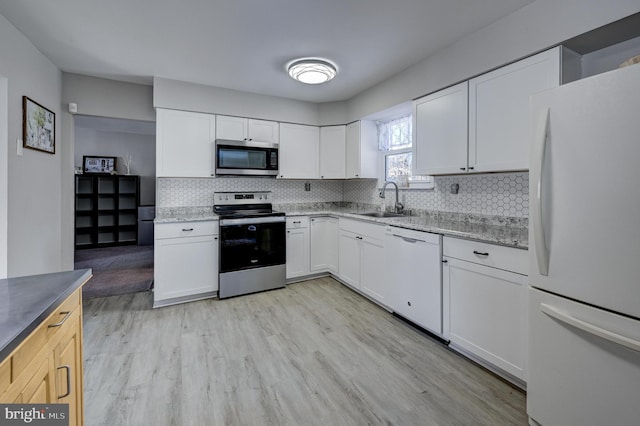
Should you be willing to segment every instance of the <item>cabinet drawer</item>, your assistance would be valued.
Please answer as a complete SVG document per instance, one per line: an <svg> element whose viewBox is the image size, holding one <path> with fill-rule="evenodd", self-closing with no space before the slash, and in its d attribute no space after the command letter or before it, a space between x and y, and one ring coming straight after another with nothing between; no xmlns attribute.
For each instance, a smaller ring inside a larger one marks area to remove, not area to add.
<svg viewBox="0 0 640 426"><path fill-rule="evenodd" d="M341 230L345 230L357 234L361 236L365 236L382 241L385 239L385 225L382 225L368 222L355 220L340 218L339 225Z"/></svg>
<svg viewBox="0 0 640 426"><path fill-rule="evenodd" d="M156 224L154 230L156 239L188 237L212 235L218 235L219 224L218 221L200 221L198 222L188 222L172 223Z"/></svg>
<svg viewBox="0 0 640 426"><path fill-rule="evenodd" d="M296 216L292 217L287 217L286 220L286 228L288 229L299 228L308 228L309 226L309 217L305 216Z"/></svg>
<svg viewBox="0 0 640 426"><path fill-rule="evenodd" d="M528 275L528 252L525 250L508 247L485 243L448 237L443 237L443 255L487 266L514 272L524 275Z"/></svg>
<svg viewBox="0 0 640 426"><path fill-rule="evenodd" d="M62 331L66 330L68 326L72 324L80 318L80 289L78 289L57 308L15 351L12 356L12 365L11 380L13 383L16 379L29 364L35 355L44 347L56 343L52 339Z"/></svg>

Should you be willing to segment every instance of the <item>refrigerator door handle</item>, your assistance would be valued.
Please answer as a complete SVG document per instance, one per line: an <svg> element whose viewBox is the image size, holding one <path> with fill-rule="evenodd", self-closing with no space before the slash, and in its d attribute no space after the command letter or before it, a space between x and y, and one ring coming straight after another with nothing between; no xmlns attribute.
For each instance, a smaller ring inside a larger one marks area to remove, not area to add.
<svg viewBox="0 0 640 426"><path fill-rule="evenodd" d="M541 118L536 134L538 146L536 161L534 170L537 174L535 197L534 196L535 207L532 211L534 218L533 230L536 256L539 273L544 276L548 276L549 258L549 254L545 239L542 206L542 197L543 195L542 180L544 165L544 159L546 146L549 133L550 110L548 107Z"/></svg>
<svg viewBox="0 0 640 426"><path fill-rule="evenodd" d="M540 311L557 320L596 336L609 341L615 344L620 345L635 351L640 352L640 341L627 337L605 329L590 323L574 317L569 314L547 304L541 302L540 307Z"/></svg>

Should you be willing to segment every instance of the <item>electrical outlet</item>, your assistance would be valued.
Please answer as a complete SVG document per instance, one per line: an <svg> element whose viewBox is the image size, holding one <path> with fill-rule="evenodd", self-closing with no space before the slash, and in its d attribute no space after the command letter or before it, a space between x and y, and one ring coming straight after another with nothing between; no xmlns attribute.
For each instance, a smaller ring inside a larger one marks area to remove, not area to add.
<svg viewBox="0 0 640 426"><path fill-rule="evenodd" d="M306 182L304 186L305 191L310 191L311 189L311 184L308 182Z"/></svg>
<svg viewBox="0 0 640 426"><path fill-rule="evenodd" d="M23 156L23 142L21 139L17 139L16 141L17 145L16 144L17 152L17 156Z"/></svg>

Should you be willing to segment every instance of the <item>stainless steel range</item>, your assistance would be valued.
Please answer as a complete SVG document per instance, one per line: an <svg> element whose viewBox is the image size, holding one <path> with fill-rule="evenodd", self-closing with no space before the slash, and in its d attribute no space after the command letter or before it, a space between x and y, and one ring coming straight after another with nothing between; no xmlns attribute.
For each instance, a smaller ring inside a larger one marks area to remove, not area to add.
<svg viewBox="0 0 640 426"><path fill-rule="evenodd" d="M285 215L281 212L273 212L270 192L216 192L214 196L214 212L220 216L219 298L225 298L272 289L285 287L286 275L286 248Z"/></svg>

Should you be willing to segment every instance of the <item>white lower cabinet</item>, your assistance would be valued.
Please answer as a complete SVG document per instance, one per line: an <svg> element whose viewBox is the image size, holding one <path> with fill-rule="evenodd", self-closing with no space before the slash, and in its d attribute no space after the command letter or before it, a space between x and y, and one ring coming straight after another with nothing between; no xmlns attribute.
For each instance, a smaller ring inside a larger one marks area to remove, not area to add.
<svg viewBox="0 0 640 426"><path fill-rule="evenodd" d="M309 252L310 248L309 237L309 218L304 216L287 217L286 232L286 278L289 279L309 275L310 271L309 266Z"/></svg>
<svg viewBox="0 0 640 426"><path fill-rule="evenodd" d="M340 219L339 254L339 271L338 275L341 280L383 304L382 289L384 285L384 226L380 225L347 219Z"/></svg>
<svg viewBox="0 0 640 426"><path fill-rule="evenodd" d="M518 249L444 237L443 253L444 327L444 336L450 340L451 347L469 356L497 372L524 384L526 379L527 327L527 280L526 271L527 251Z"/></svg>
<svg viewBox="0 0 640 426"><path fill-rule="evenodd" d="M408 319L418 325L438 335L442 335L442 298L441 235L392 227L387 227L385 243L386 255L381 261L385 266L384 277L386 291L384 302L398 314Z"/></svg>
<svg viewBox="0 0 640 426"><path fill-rule="evenodd" d="M310 272L317 273L329 271L334 274L338 273L338 256L339 234L338 218L327 216L320 216L310 218Z"/></svg>
<svg viewBox="0 0 640 426"><path fill-rule="evenodd" d="M218 289L218 221L205 221L203 222L188 222L155 224L154 275L154 307L159 307L214 296Z"/></svg>

